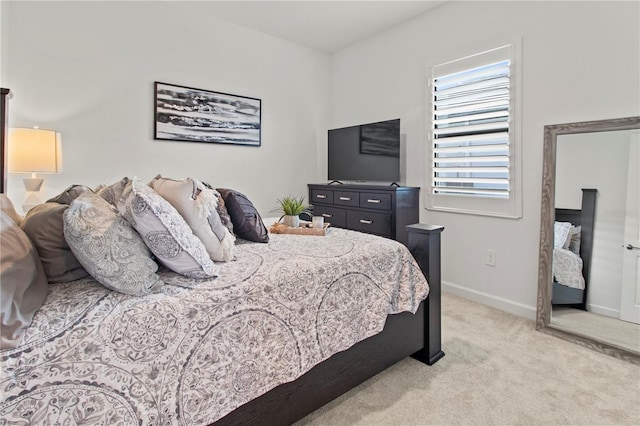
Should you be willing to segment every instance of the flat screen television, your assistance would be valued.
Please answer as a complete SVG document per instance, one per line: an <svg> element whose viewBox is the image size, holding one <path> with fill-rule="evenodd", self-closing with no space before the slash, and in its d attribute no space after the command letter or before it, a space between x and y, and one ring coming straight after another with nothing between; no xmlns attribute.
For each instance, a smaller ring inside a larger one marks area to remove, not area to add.
<svg viewBox="0 0 640 426"><path fill-rule="evenodd" d="M384 121L328 130L328 180L333 181L357 181L396 182L400 181L400 118Z"/></svg>

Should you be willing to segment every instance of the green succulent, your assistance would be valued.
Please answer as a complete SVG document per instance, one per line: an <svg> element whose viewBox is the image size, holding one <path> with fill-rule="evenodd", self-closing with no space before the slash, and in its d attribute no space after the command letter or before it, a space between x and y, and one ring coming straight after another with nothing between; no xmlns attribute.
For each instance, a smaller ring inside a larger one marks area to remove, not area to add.
<svg viewBox="0 0 640 426"><path fill-rule="evenodd" d="M311 216L310 205L305 204L303 196L298 197L290 196L286 196L277 200L280 205L279 211L283 213L283 216L298 216L303 213Z"/></svg>

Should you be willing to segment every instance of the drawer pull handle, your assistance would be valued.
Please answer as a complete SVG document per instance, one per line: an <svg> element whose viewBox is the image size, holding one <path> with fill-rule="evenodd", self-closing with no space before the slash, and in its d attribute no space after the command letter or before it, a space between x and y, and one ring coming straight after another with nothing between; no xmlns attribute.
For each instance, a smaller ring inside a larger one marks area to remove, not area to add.
<svg viewBox="0 0 640 426"><path fill-rule="evenodd" d="M327 197L326 195L318 194L317 193L316 198L321 199L326 199Z"/></svg>
<svg viewBox="0 0 640 426"><path fill-rule="evenodd" d="M379 199L367 199L368 204L369 203L380 204L381 202L381 200Z"/></svg>
<svg viewBox="0 0 640 426"><path fill-rule="evenodd" d="M322 216L326 218L331 218L333 215L325 213L322 213Z"/></svg>
<svg viewBox="0 0 640 426"><path fill-rule="evenodd" d="M351 197L348 197L340 196L339 199L345 201L350 201L351 199Z"/></svg>
<svg viewBox="0 0 640 426"><path fill-rule="evenodd" d="M371 220L360 219L359 222L363 224L372 224L373 221Z"/></svg>

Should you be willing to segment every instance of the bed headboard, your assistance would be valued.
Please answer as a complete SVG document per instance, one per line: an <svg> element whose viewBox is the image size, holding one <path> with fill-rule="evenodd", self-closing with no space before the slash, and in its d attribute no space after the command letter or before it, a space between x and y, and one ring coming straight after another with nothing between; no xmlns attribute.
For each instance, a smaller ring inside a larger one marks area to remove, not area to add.
<svg viewBox="0 0 640 426"><path fill-rule="evenodd" d="M0 100L0 193L5 193L6 189L6 175L7 171L6 162L6 156L5 143L7 139L7 134L8 112L7 110L8 104L11 94L10 90L6 88L0 88L1 99Z"/></svg>
<svg viewBox="0 0 640 426"><path fill-rule="evenodd" d="M593 245L593 241L595 218L597 189L582 189L582 205L580 210L555 208L555 221L570 222L576 226L581 226L581 235L580 256L583 261L583 274L585 281L585 288L583 300L583 309L586 308L586 300L588 288Z"/></svg>

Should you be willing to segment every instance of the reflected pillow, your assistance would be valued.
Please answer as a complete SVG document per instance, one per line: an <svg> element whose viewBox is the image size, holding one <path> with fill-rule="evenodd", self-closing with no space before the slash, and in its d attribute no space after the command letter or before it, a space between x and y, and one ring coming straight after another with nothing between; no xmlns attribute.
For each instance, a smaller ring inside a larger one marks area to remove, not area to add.
<svg viewBox="0 0 640 426"><path fill-rule="evenodd" d="M218 191L224 199L226 207L233 223L234 234L238 237L249 241L260 242L268 242L270 237L261 217L250 200L243 194L235 190L218 188Z"/></svg>
<svg viewBox="0 0 640 426"><path fill-rule="evenodd" d="M26 328L30 325L36 312L46 300L48 289L47 280L42 266L36 251L28 237L22 230L5 212L1 210L0 215L0 304L1 332L0 349L14 348L18 346Z"/></svg>
<svg viewBox="0 0 640 426"><path fill-rule="evenodd" d="M201 278L214 277L218 275L217 267L210 258L203 244L193 233L191 229L184 219L173 206L150 187L134 176L125 189L117 204L118 209L125 218L138 232L142 237L145 243L160 262L173 271L192 278Z"/></svg>
<svg viewBox="0 0 640 426"><path fill-rule="evenodd" d="M235 238L222 223L216 207L218 203L214 190L207 188L199 181L191 178L187 178L183 180L174 180L158 176L150 182L150 186L176 209L185 220L192 230L195 236L202 241L211 259L215 261L229 261L234 259L234 248Z"/></svg>
<svg viewBox="0 0 640 426"><path fill-rule="evenodd" d="M80 263L100 284L114 291L135 296L144 295L161 291L164 285L156 273L158 266L151 258L151 254L139 235L114 207L104 199L88 190L76 198L64 213L64 235L71 249Z"/></svg>
<svg viewBox="0 0 640 426"><path fill-rule="evenodd" d="M49 283L58 283L72 281L89 276L89 274L83 267L71 250L65 238L63 230L63 216L69 205L55 202L48 202L35 206L30 210L21 223L21 227L33 243L38 253Z"/></svg>
<svg viewBox="0 0 640 426"><path fill-rule="evenodd" d="M565 244L564 248L569 250L578 255L580 254L581 236L581 226L571 226L567 240Z"/></svg>
<svg viewBox="0 0 640 426"><path fill-rule="evenodd" d="M554 248L564 248L569 236L570 229L572 225L570 222L562 222L554 221Z"/></svg>

